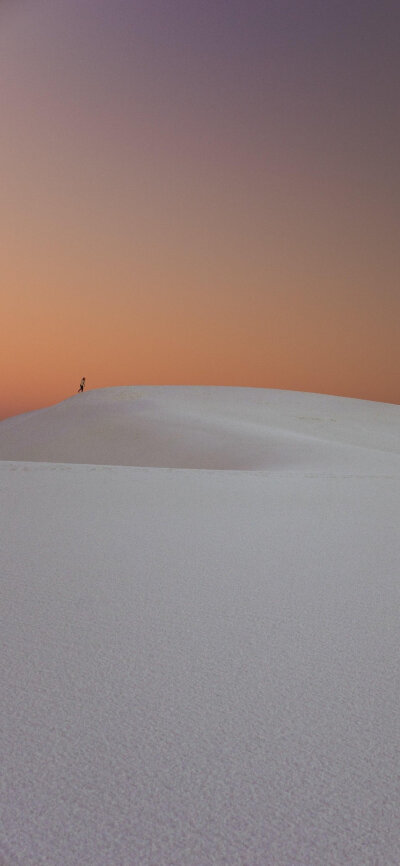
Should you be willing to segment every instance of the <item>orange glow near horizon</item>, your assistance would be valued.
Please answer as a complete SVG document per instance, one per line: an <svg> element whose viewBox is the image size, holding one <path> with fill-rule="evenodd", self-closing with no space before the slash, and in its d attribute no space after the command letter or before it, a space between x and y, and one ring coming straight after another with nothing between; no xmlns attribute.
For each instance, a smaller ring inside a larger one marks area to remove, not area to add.
<svg viewBox="0 0 400 866"><path fill-rule="evenodd" d="M268 20L264 2L250 2L243 31L243 5L234 0L229 11L217 13L214 4L171 4L169 9L90 0L41 0L8 6L0 16L0 94L2 109L0 144L4 180L0 204L2 324L0 357L3 374L0 418L55 403L75 393L84 374L88 389L123 384L199 384L268 387L336 394L399 403L400 339L399 259L397 234L399 174L395 133L400 123L393 79L398 67L397 44L386 21L352 18L347 4L337 4L338 21L314 19L315 3L304 4L303 19L275 9ZM386 14L397 7L384 3ZM387 67L379 66L384 51Z"/></svg>

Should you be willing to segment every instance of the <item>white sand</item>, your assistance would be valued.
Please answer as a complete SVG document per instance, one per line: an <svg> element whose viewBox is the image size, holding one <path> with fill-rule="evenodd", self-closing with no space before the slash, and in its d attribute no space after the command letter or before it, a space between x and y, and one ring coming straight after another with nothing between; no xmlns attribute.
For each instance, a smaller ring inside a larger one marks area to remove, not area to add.
<svg viewBox="0 0 400 866"><path fill-rule="evenodd" d="M399 613L400 407L318 395L257 389L140 387L106 389L77 395L55 407L0 423L1 603L0 806L0 863L5 866L337 866L400 866L399 702L400 622Z"/></svg>

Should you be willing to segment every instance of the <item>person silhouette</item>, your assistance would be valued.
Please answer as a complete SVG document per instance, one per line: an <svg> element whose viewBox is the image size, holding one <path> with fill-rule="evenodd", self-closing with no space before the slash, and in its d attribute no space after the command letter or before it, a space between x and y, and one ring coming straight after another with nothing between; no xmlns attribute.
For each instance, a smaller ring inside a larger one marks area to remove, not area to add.
<svg viewBox="0 0 400 866"><path fill-rule="evenodd" d="M82 377L80 384L80 386L78 390L78 393L83 392L85 385L86 377Z"/></svg>

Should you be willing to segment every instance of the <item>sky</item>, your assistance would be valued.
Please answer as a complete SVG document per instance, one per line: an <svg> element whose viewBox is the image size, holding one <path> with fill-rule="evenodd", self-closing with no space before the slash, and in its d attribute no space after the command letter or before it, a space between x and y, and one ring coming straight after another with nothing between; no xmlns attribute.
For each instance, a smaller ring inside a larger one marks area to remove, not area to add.
<svg viewBox="0 0 400 866"><path fill-rule="evenodd" d="M400 3L383 0L133 0L1 0L0 5L0 295L1 418L58 402L75 393L83 375L89 388L142 384L232 385L309 391L400 403L400 147Z"/></svg>

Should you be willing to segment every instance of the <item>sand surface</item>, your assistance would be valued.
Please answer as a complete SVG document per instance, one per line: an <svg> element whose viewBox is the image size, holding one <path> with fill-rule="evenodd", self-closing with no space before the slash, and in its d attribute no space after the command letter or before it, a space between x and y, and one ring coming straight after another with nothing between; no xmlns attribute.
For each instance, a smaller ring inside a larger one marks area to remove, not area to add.
<svg viewBox="0 0 400 866"><path fill-rule="evenodd" d="M400 410L397 406L318 395L257 389L136 387L104 389L77 395L51 408L0 423L1 614L0 735L0 866L339 866L397 866L400 862L399 712L400 628L399 608Z"/></svg>

